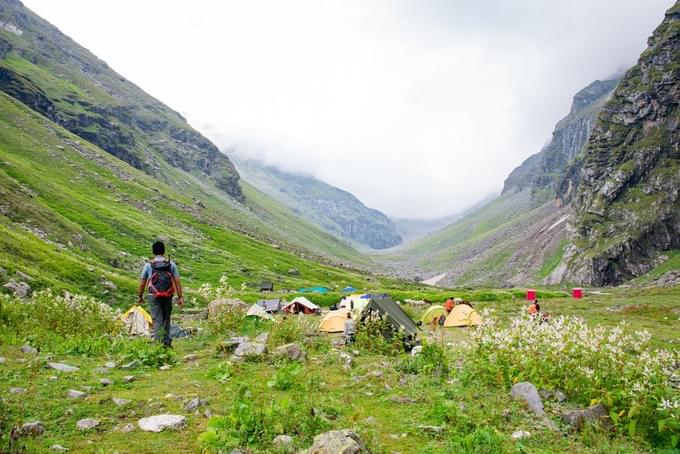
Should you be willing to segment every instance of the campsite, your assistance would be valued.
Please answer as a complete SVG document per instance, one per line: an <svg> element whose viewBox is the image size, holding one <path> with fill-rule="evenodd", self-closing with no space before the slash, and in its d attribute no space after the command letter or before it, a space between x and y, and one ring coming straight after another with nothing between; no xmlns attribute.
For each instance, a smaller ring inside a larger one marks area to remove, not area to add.
<svg viewBox="0 0 680 454"><path fill-rule="evenodd" d="M8 338L6 314L0 347L4 419L1 428L39 419L45 433L36 437L22 437L15 442L30 452L47 452L52 445L66 446L73 452L91 452L103 445L112 452L148 452L161 448L166 452L219 452L218 446L240 447L243 452L294 452L312 445L314 436L335 429L350 429L371 452L509 452L517 449L538 453L545 449L578 452L645 451L651 448L655 436L644 426L632 437L627 430L606 431L594 426L574 430L560 415L590 407L594 390L577 389L541 390L546 416L536 416L524 402L510 397L512 382L527 381L546 386L553 380L539 370L509 371L510 383L479 375L479 358L473 358L476 326L438 327L433 333L426 322L432 313L441 313L439 305L396 303L397 299L368 299L356 316L386 310L395 324L416 332L419 345L410 352L388 338L368 338L359 328L355 345L343 346L342 324L323 329L329 313L338 312L342 322L351 309L342 307L330 312L327 303L317 312L290 314L282 310L267 312L256 295L235 293L213 305L211 314L203 303L185 308L176 320L180 327L194 334L176 340L172 351L153 346L142 336L129 337L122 333L107 341L85 336L55 336L37 331L27 342L40 348L35 352ZM649 348L675 349L680 308L678 289L587 292L583 299L573 299L567 291L539 290L539 298L555 323L566 323L560 317L580 317L591 330L615 330L624 321L626 334L643 329L650 331ZM524 289L515 291L489 290L476 293L483 301L476 301L466 292L459 294L474 302L475 313L494 324L527 317ZM137 421L159 413L184 417L181 427L156 433L140 431ZM394 291L395 295L443 302L452 291ZM84 314L72 323L92 323L96 318L90 301L80 301ZM97 420L94 428L78 429L79 420ZM55 371L55 362L78 368L72 372ZM547 391L565 393L566 399L560 402L548 397ZM49 306L49 298L42 296L35 304ZM16 304L5 298L4 311ZM383 297L389 290L370 293ZM281 300L297 300L282 293ZM531 434L517 440L516 433ZM236 414L250 422L234 420ZM314 296L304 297L313 304Z"/></svg>

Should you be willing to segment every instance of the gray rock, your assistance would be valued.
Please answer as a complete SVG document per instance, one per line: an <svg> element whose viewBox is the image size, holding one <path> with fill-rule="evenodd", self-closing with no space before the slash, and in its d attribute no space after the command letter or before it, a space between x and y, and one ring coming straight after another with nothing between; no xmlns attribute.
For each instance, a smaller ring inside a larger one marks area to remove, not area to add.
<svg viewBox="0 0 680 454"><path fill-rule="evenodd" d="M194 411L203 406L207 405L206 401L197 397L189 400L184 406L184 410L189 412Z"/></svg>
<svg viewBox="0 0 680 454"><path fill-rule="evenodd" d="M119 398L113 397L112 400L116 406L124 406L130 403L131 401L132 400L121 398Z"/></svg>
<svg viewBox="0 0 680 454"><path fill-rule="evenodd" d="M140 419L138 422L138 426L144 431L156 432L160 432L167 429L181 429L186 423L186 417L181 415L161 414Z"/></svg>
<svg viewBox="0 0 680 454"><path fill-rule="evenodd" d="M578 430L582 429L587 424L600 425L603 427L607 428L611 426L611 421L606 407L601 402L585 410L574 410L563 413L561 418L565 423Z"/></svg>
<svg viewBox="0 0 680 454"><path fill-rule="evenodd" d="M104 386L108 386L113 384L113 381L109 379L103 378L99 380L100 384Z"/></svg>
<svg viewBox="0 0 680 454"><path fill-rule="evenodd" d="M304 361L306 358L306 352L295 343L292 343L280 346L275 349L274 354L275 357L281 357L286 358L291 361Z"/></svg>
<svg viewBox="0 0 680 454"><path fill-rule="evenodd" d="M41 435L45 432L45 428L42 422L38 421L34 421L32 422L28 422L23 424L20 429L20 433L23 437L24 435L31 436L37 436Z"/></svg>
<svg viewBox="0 0 680 454"><path fill-rule="evenodd" d="M57 444L55 444L50 446L50 450L56 452L68 452L69 450L68 448L62 447L64 446Z"/></svg>
<svg viewBox="0 0 680 454"><path fill-rule="evenodd" d="M301 454L352 454L368 452L360 439L356 433L347 429L335 430L323 433L316 436L311 447L301 452Z"/></svg>
<svg viewBox="0 0 680 454"><path fill-rule="evenodd" d="M90 418L80 419L76 424L76 428L81 431L87 431L92 429L96 427L100 424L100 421L96 419Z"/></svg>
<svg viewBox="0 0 680 454"><path fill-rule="evenodd" d="M27 390L26 388L18 387L12 387L8 390L10 394L21 394L26 392Z"/></svg>
<svg viewBox="0 0 680 454"><path fill-rule="evenodd" d="M544 417L545 413L543 403L539 394L536 388L532 383L526 382L521 382L512 386L511 391L511 396L516 399L524 400L532 411L535 414L540 417Z"/></svg>
<svg viewBox="0 0 680 454"><path fill-rule="evenodd" d="M104 364L104 367L108 369L112 369L116 368L116 363L112 361L109 361Z"/></svg>
<svg viewBox="0 0 680 454"><path fill-rule="evenodd" d="M89 395L87 393L80 391L71 389L71 390L68 391L67 396L70 398L85 398Z"/></svg>
<svg viewBox="0 0 680 454"><path fill-rule="evenodd" d="M123 377L123 382L126 383L131 383L135 381L135 376L131 375L128 375Z"/></svg>
<svg viewBox="0 0 680 454"><path fill-rule="evenodd" d="M293 452L294 450L293 444L294 440L292 436L286 435L279 435L274 438L272 442L272 446L279 451L288 452Z"/></svg>
<svg viewBox="0 0 680 454"><path fill-rule="evenodd" d="M120 368L124 370L127 370L139 368L141 366L141 362L138 360L134 360L120 367Z"/></svg>
<svg viewBox="0 0 680 454"><path fill-rule="evenodd" d="M30 285L22 281L18 282L12 279L2 286L14 293L17 297L22 298L26 298L30 296L32 290Z"/></svg>
<svg viewBox="0 0 680 454"><path fill-rule="evenodd" d="M38 352L38 350L30 345L28 344L24 344L21 348L21 352L24 353L33 354L37 354Z"/></svg>
<svg viewBox="0 0 680 454"><path fill-rule="evenodd" d="M80 370L78 367L69 365L68 364L52 362L48 362L47 365L51 368L58 371L68 373L75 372Z"/></svg>
<svg viewBox="0 0 680 454"><path fill-rule="evenodd" d="M248 342L250 341L239 344L234 351L234 356L245 357L259 357L263 356L267 352L267 348L265 343L255 342Z"/></svg>

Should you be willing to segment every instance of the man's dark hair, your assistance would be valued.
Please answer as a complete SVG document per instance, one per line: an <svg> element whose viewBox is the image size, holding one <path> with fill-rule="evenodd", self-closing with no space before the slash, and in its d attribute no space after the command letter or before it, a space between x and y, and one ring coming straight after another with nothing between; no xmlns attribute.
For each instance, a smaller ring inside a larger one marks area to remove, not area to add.
<svg viewBox="0 0 680 454"><path fill-rule="evenodd" d="M165 247L164 243L160 241L156 241L152 246L152 250L153 254L158 255L164 255L165 253Z"/></svg>

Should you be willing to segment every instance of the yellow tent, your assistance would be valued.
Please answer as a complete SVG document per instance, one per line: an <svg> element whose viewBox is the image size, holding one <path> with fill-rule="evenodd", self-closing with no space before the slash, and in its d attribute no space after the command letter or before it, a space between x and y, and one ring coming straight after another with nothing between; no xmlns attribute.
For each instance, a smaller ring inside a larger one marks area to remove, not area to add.
<svg viewBox="0 0 680 454"><path fill-rule="evenodd" d="M129 333L133 335L150 335L153 322L150 314L141 307L137 305L134 305L124 313L121 317Z"/></svg>
<svg viewBox="0 0 680 454"><path fill-rule="evenodd" d="M438 319L442 315L446 316L447 313L444 307L440 305L433 305L427 309L424 313L421 318L422 323L427 324L431 323L433 319Z"/></svg>
<svg viewBox="0 0 680 454"><path fill-rule="evenodd" d="M467 305L463 304L457 304L448 316L444 324L445 327L452 327L475 326L481 324L482 320L478 313L474 309Z"/></svg>
<svg viewBox="0 0 680 454"><path fill-rule="evenodd" d="M344 330L344 323L347 318L348 311L344 309L339 310L331 311L326 314L322 319L319 325L319 330L322 332L332 333L343 332Z"/></svg>

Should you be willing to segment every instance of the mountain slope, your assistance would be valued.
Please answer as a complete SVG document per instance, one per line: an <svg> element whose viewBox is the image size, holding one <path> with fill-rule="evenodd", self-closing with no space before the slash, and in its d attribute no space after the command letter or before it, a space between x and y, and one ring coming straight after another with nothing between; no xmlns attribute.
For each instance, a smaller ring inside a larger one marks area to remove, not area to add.
<svg viewBox="0 0 680 454"><path fill-rule="evenodd" d="M567 250L563 261L551 276L552 281L572 281L595 285L616 284L647 272L657 264L661 251L680 248L680 130L678 126L680 113L680 1L666 12L664 20L648 40L648 47L642 54L636 66L629 70L601 112L587 147L571 167L561 186L560 196L573 204L574 214L569 237L572 244Z"/></svg>
<svg viewBox="0 0 680 454"><path fill-rule="evenodd" d="M376 249L388 248L401 243L402 239L393 222L378 210L368 208L350 193L308 176L285 172L256 160L231 156L243 178L255 187L289 207L295 214L319 226L333 235Z"/></svg>
<svg viewBox="0 0 680 454"><path fill-rule="evenodd" d="M228 158L207 139L190 127L181 115L147 94L110 68L102 61L25 7L17 0L0 0L0 77L0 89L68 130L146 173L170 182L168 167L180 168L196 176L209 180L218 188L238 200L243 200L237 173Z"/></svg>

